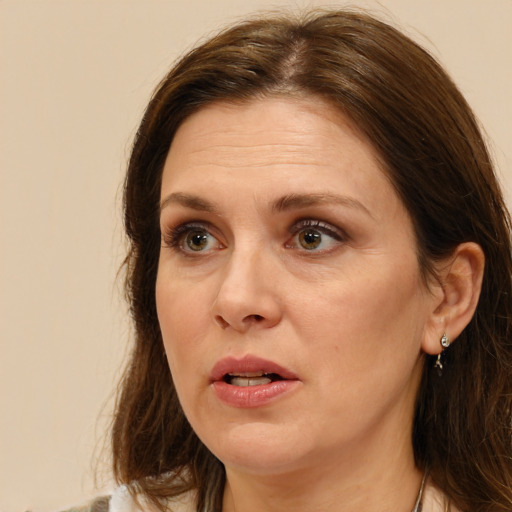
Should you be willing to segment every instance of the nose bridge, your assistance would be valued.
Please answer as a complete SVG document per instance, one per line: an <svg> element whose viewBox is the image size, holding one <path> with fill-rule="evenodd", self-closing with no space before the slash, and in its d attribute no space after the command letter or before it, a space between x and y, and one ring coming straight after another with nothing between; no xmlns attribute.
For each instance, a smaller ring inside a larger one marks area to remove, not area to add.
<svg viewBox="0 0 512 512"><path fill-rule="evenodd" d="M278 274L277 263L273 253L251 243L246 245L242 244L233 249L221 276L217 295L212 309L215 320L221 327L225 328L229 326L240 331L244 331L254 324L269 327L274 325L281 319L281 310L275 283Z"/></svg>

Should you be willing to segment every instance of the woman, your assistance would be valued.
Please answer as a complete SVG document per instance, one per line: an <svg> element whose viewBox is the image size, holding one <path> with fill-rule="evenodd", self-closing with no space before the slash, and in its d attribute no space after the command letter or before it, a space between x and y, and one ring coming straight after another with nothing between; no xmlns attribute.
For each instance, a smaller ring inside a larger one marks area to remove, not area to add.
<svg viewBox="0 0 512 512"><path fill-rule="evenodd" d="M484 142L470 108L446 74L427 53L395 29L367 15L348 11L325 11L294 19L288 16L257 19L236 25L191 51L167 74L150 102L135 141L125 185L125 223L131 246L127 261L127 291L136 328L136 345L121 387L113 429L114 473L123 486L111 499L110 510L249 511L255 510L388 511L512 511L511 386L512 351L510 341L511 258L508 216Z"/></svg>

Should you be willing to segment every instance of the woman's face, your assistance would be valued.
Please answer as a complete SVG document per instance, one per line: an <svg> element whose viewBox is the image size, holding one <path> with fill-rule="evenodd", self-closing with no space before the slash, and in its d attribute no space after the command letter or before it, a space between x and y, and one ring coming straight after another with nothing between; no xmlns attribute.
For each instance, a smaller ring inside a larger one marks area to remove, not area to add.
<svg viewBox="0 0 512 512"><path fill-rule="evenodd" d="M318 99L303 100L270 98L243 104L214 104L189 117L178 130L165 163L161 194L161 222L162 240L156 289L158 315L171 372L185 414L201 440L228 468L257 473L278 473L345 461L386 451L388 456L411 455L410 440L414 403L421 372L421 347L436 300L422 283L411 220L368 144L339 113Z"/></svg>

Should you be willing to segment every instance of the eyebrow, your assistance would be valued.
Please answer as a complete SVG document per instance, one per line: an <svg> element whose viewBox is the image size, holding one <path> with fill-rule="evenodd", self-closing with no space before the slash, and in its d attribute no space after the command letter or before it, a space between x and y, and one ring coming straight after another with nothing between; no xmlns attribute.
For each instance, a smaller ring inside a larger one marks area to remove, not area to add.
<svg viewBox="0 0 512 512"><path fill-rule="evenodd" d="M346 207L357 209L374 218L370 211L359 201L351 197L329 193L294 194L285 195L271 203L271 210L275 212L281 212L328 204L337 204ZM177 192L169 195L160 202L160 212L166 207L171 204L177 204L190 209L219 215L218 209L209 201L198 196L191 194Z"/></svg>
<svg viewBox="0 0 512 512"><path fill-rule="evenodd" d="M359 210L365 213L369 216L373 218L373 216L366 206L356 199L346 196L329 193L313 193L309 194L289 194L280 198L272 203L272 210L279 212L327 204L339 204L339 205Z"/></svg>
<svg viewBox="0 0 512 512"><path fill-rule="evenodd" d="M187 208L199 211L202 211L214 214L219 214L213 203L198 196L184 193L177 192L169 195L160 202L160 212L166 207L171 204L177 204Z"/></svg>

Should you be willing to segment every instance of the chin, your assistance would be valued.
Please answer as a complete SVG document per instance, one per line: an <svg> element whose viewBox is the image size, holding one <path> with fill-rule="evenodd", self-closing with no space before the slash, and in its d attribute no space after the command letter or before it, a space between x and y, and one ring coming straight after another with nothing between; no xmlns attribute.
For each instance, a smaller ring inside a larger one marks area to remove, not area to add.
<svg viewBox="0 0 512 512"><path fill-rule="evenodd" d="M293 428L289 425L271 425L263 423L253 423L227 427L222 435L211 442L207 439L205 444L226 467L231 467L248 473L259 474L269 474L282 472L292 469L299 461L306 450L304 445L293 433ZM300 445L301 451L297 450Z"/></svg>

